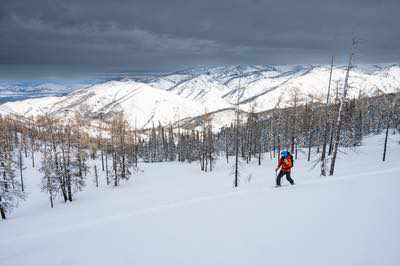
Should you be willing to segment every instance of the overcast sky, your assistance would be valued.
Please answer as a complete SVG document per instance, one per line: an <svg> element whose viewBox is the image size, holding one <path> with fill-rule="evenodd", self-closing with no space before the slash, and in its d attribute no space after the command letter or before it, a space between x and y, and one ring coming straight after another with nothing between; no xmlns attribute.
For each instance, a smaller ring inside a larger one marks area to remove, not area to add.
<svg viewBox="0 0 400 266"><path fill-rule="evenodd" d="M229 64L273 64L328 63L332 54L338 55L339 61L343 61L353 34L363 39L358 55L359 63L400 62L400 0L220 0L161 0L155 1L91 0L0 0L0 64L47 64L70 65L129 66L138 69L180 68L180 66Z"/></svg>

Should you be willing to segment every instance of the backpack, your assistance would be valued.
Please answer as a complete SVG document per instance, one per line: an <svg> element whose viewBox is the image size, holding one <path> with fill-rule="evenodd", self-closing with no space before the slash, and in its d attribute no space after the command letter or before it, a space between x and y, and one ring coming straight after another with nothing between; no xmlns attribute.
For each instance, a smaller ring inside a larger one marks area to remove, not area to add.
<svg viewBox="0 0 400 266"><path fill-rule="evenodd" d="M288 156L291 160L292 164L292 167L294 167L294 156L293 158L292 154L289 153Z"/></svg>

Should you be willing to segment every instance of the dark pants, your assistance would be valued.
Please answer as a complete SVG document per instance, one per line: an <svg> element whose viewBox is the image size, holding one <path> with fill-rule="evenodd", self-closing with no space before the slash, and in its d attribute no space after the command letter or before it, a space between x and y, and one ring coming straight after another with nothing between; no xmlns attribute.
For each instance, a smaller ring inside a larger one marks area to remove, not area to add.
<svg viewBox="0 0 400 266"><path fill-rule="evenodd" d="M294 180L292 179L290 174L292 173L288 172L285 172L281 170L278 175L276 181L276 185L279 186L281 185L281 180L284 175L286 175L286 179L287 179L289 183L293 185L294 184Z"/></svg>

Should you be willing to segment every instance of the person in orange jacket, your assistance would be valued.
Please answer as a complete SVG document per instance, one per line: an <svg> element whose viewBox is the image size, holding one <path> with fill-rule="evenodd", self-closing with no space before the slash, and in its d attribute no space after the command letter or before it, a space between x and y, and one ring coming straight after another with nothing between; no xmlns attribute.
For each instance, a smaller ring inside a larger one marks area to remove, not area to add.
<svg viewBox="0 0 400 266"><path fill-rule="evenodd" d="M293 185L295 184L293 179L291 177L291 169L293 166L293 158L291 154L287 151L282 151L281 153L281 157L278 162L278 166L275 171L277 172L279 169L280 167L281 169L276 179L276 185L277 187L281 186L281 180L284 175L286 175L286 178L291 185Z"/></svg>

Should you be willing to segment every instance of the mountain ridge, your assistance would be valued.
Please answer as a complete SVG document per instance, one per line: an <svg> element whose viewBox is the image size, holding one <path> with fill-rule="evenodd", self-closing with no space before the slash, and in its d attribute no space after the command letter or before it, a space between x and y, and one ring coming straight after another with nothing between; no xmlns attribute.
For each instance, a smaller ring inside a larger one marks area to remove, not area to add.
<svg viewBox="0 0 400 266"><path fill-rule="evenodd" d="M245 111L254 110L258 112L269 110L278 107L288 107L295 94L300 104L309 101L318 101L325 98L329 80L330 66L324 65L312 65L274 66L270 65L252 66L224 66L192 68L175 72L107 81L78 89L59 97L52 96L5 103L0 105L0 114L12 113L27 116L31 116L48 114L60 117L72 115L72 112L78 112L88 119L97 119L101 116L108 116L116 112L124 112L130 124L140 127L148 127L154 123L169 124L181 119L198 117L206 112L215 112L219 110L231 110L239 96L240 108ZM357 97L361 95L372 96L383 93L390 93L398 91L400 87L400 64L388 64L386 65L363 65L353 67L350 74L349 98ZM341 65L333 67L332 88L341 91L346 69ZM225 115L226 119L220 119L216 127L220 127L232 121L232 115Z"/></svg>

